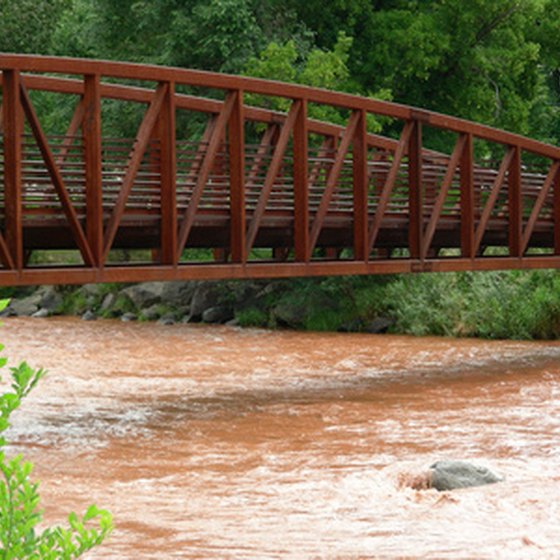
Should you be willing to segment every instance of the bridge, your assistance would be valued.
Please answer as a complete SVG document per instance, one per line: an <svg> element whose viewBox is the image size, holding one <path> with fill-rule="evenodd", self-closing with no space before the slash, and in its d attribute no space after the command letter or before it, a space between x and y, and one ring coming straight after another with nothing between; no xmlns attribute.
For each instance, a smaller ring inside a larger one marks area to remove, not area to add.
<svg viewBox="0 0 560 560"><path fill-rule="evenodd" d="M0 217L0 285L12 285L195 279L249 278L503 269L560 268L560 148L457 118L394 103L291 84L193 70L104 61L0 53L1 88ZM115 136L114 119L122 119L131 134ZM375 123L382 123L387 135L374 134Z"/></svg>

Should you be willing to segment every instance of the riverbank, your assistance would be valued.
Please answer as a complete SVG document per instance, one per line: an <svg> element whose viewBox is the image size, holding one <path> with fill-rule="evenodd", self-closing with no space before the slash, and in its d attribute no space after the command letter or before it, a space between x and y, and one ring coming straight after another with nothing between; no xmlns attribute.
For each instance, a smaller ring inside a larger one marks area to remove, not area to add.
<svg viewBox="0 0 560 560"><path fill-rule="evenodd" d="M4 290L3 297L10 297L12 301L7 311L9 315L43 317L54 315L77 315L90 320L98 318L119 318L124 321L158 321L165 324L180 322L228 323L245 326L321 331L338 331L515 339L560 339L560 273L556 271L508 271L503 272L434 274L389 276L247 281L232 281L150 282L132 285L112 284L14 289Z"/></svg>

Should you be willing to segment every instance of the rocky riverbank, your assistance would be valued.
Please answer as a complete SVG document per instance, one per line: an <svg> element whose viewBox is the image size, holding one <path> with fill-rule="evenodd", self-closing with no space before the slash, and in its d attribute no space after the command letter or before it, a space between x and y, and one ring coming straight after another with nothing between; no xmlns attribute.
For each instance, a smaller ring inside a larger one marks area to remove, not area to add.
<svg viewBox="0 0 560 560"><path fill-rule="evenodd" d="M6 314L43 317L59 314L81 316L85 319L110 318L139 321L228 323L269 328L287 328L318 331L388 332L401 334L510 339L560 339L560 272L555 270L537 271L504 271L500 272L338 277L318 278L297 278L276 280L201 282L151 282L132 285L114 284L87 285L78 287L1 288L0 298L12 298Z"/></svg>
<svg viewBox="0 0 560 560"><path fill-rule="evenodd" d="M35 289L16 292L3 315L43 318L55 315L79 315L85 320L94 320L98 318L112 318L124 321L156 321L163 324L197 322L295 329L309 328L309 318L326 313L331 321L322 330L384 332L392 325L392 319L385 317L374 317L367 321L362 318L342 313L336 301L331 301L323 294L317 300L317 294L308 298L294 282L280 281L239 281L221 282L199 281L171 282L148 282L131 285L103 284L89 284L78 287L41 286ZM333 322L333 317L337 315L339 319Z"/></svg>

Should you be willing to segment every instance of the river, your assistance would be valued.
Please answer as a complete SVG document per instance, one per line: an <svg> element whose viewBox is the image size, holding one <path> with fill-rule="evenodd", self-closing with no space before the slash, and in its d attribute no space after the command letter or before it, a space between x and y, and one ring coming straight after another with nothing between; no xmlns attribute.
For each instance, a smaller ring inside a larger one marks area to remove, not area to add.
<svg viewBox="0 0 560 560"><path fill-rule="evenodd" d="M472 558L560 558L560 347L559 343L506 342L350 334L283 332L190 325L165 326L107 321L86 322L70 318L38 319L5 319L0 335L11 364L23 359L50 372L17 413L9 433L13 452L20 451L34 463L47 523L62 523L70 510L82 511L93 502L112 511L116 527L109 541L88 556L93 559L241 558L245 559ZM446 458L469 459L506 476L503 483L453 492L413 489L410 483L436 460Z"/></svg>

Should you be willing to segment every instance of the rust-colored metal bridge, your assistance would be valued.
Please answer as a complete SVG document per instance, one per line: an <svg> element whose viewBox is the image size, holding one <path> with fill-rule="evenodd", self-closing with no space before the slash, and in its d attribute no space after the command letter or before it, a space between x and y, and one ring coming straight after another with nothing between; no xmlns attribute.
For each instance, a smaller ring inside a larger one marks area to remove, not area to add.
<svg viewBox="0 0 560 560"><path fill-rule="evenodd" d="M402 105L290 84L183 69L91 60L0 54L2 101L0 117L2 131L0 213L0 285L52 283L300 276L560 267L560 148L463 120ZM114 137L111 121L124 119L133 132L129 137ZM369 133L371 118L380 120L393 137ZM448 154L428 148L429 142L449 146ZM309 118L316 111L332 116L331 122ZM283 100L286 113L266 108ZM59 264L40 258L47 251L50 258L62 254Z"/></svg>

